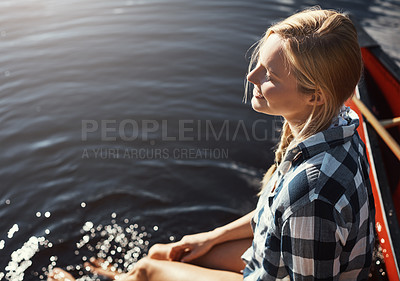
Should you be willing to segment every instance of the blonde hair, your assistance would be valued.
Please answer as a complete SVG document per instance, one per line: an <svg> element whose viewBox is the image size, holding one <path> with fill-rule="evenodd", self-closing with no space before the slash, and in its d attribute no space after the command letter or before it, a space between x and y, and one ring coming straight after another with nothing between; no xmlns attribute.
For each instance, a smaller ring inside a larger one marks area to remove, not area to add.
<svg viewBox="0 0 400 281"><path fill-rule="evenodd" d="M350 19L344 14L330 10L321 10L318 6L297 13L282 21L275 24L268 29L262 39L258 41L252 54L249 66L249 73L259 58L260 52L270 34L278 34L282 40L282 52L286 66L296 79L298 90L305 94L315 96L314 109L306 121L299 126L296 138L292 135L289 125L285 120L282 131L281 139L275 154L275 162L263 177L262 184L263 189L275 170L283 160L288 147L292 147L299 142L315 134L328 128L332 121L337 115L342 104L352 95L361 75L362 63L360 48L358 42L356 29ZM318 96L324 100L323 105L317 106ZM248 83L247 81L245 97L248 93Z"/></svg>

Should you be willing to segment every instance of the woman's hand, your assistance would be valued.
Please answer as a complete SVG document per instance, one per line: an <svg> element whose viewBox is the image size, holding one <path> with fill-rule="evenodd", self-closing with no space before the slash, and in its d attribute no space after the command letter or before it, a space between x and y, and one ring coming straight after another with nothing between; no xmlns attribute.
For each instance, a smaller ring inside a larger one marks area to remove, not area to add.
<svg viewBox="0 0 400 281"><path fill-rule="evenodd" d="M149 257L155 259L169 260L174 261L189 262L197 258L202 256L208 252L216 243L216 239L212 232L197 233L199 234L188 235L184 236L180 241L174 243L166 244L155 244L149 251Z"/></svg>
<svg viewBox="0 0 400 281"><path fill-rule="evenodd" d="M148 256L153 259L189 262L206 254L215 245L229 241L238 240L248 238L253 238L253 234L250 222L254 214L254 210L246 215L224 226L217 228L212 231L189 235L184 236L180 241L168 244L155 244L149 251Z"/></svg>
<svg viewBox="0 0 400 281"><path fill-rule="evenodd" d="M191 261L206 254L216 243L216 239L214 235L210 232L201 233L190 235L186 235L179 241L173 244L169 253L169 258L174 261L190 262Z"/></svg>

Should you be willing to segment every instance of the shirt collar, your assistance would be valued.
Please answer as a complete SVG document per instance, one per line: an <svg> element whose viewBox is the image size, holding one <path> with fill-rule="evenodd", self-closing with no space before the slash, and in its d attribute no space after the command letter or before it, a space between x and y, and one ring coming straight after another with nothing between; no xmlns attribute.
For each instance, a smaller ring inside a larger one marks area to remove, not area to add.
<svg viewBox="0 0 400 281"><path fill-rule="evenodd" d="M320 132L312 136L301 142L295 147L289 150L286 154L284 160L279 166L282 174L284 174L290 167L293 161L297 160L301 156L303 160L310 158L333 147L343 144L351 139L359 125L359 117L355 112L348 107L342 106L337 117L334 118L330 127L326 130Z"/></svg>
<svg viewBox="0 0 400 281"><path fill-rule="evenodd" d="M320 153L336 146L341 145L345 143L350 140L355 133L357 128L359 125L359 118L357 114L352 110L348 107L343 106L340 111L337 117L333 121L331 125L328 129L318 133L308 138L300 143L293 149L296 154L301 151L303 158L306 159L310 158Z"/></svg>
<svg viewBox="0 0 400 281"><path fill-rule="evenodd" d="M326 151L336 146L341 145L350 140L355 133L357 128L359 125L359 117L355 112L348 107L342 106L337 117L334 118L330 127L326 130L320 132L312 136L301 142L296 146L287 152L283 161L278 165L277 171L275 185L272 189L270 195L271 196L278 192L276 188L276 182L287 173L292 166L294 162L300 159L305 160L310 158L324 151Z"/></svg>

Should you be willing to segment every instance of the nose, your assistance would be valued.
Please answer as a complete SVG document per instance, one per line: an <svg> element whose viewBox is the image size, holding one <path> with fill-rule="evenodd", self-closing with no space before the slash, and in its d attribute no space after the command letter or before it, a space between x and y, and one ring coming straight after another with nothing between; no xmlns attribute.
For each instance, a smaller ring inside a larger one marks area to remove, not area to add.
<svg viewBox="0 0 400 281"><path fill-rule="evenodd" d="M260 80L259 73L260 66L258 64L253 70L249 72L247 76L247 80L253 84L256 85L260 84Z"/></svg>

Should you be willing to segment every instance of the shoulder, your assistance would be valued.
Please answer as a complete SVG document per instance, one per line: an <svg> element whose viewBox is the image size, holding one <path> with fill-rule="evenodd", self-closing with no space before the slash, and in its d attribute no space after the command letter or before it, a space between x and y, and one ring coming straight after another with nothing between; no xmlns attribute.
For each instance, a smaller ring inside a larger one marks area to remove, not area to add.
<svg viewBox="0 0 400 281"><path fill-rule="evenodd" d="M291 170L285 177L284 183L286 191L285 213L283 218L288 217L293 213L316 200L319 202L325 202L330 208L343 209L355 195L363 191L363 187L369 184L368 171L368 164L365 158L364 147L362 142L358 140L358 134L350 141L330 148L302 161Z"/></svg>
<svg viewBox="0 0 400 281"><path fill-rule="evenodd" d="M369 168L365 153L364 145L356 133L351 140L341 145L336 146L323 153L323 158L320 167L319 176L315 184L315 192L320 199L328 201L333 205L337 204L343 196L349 198L351 197L369 184Z"/></svg>

